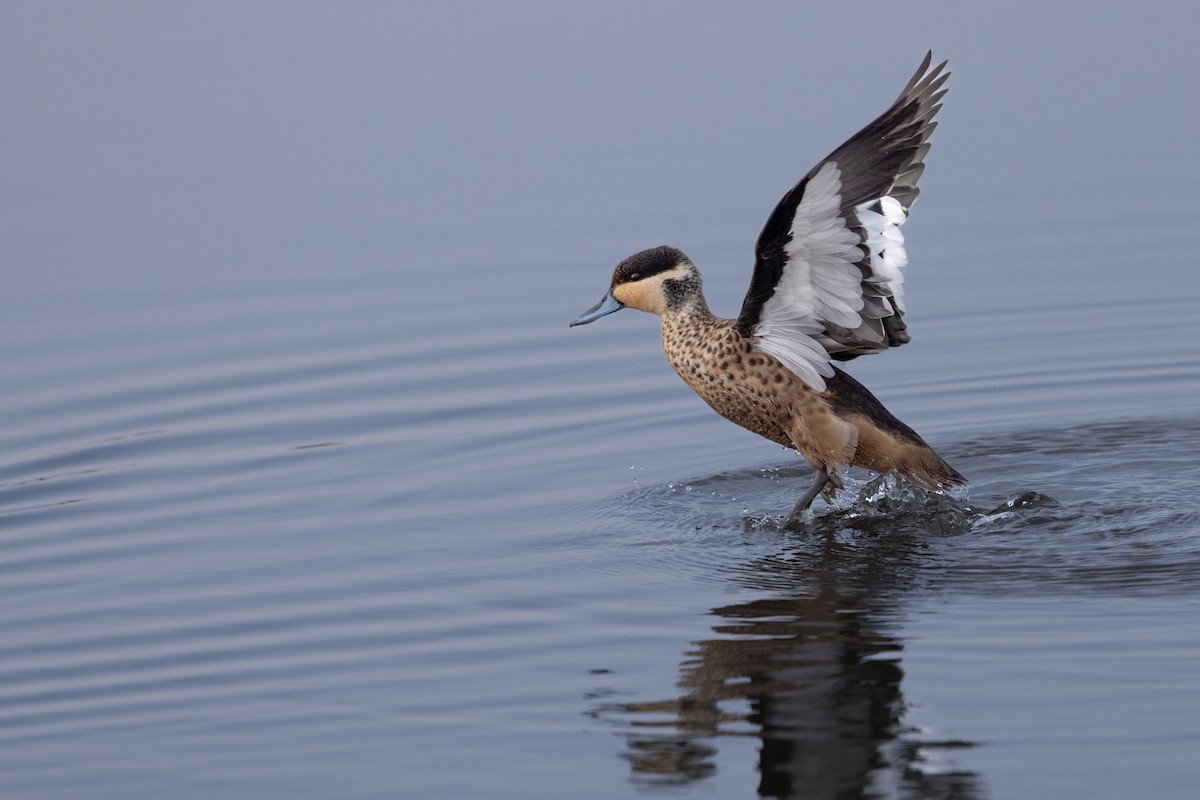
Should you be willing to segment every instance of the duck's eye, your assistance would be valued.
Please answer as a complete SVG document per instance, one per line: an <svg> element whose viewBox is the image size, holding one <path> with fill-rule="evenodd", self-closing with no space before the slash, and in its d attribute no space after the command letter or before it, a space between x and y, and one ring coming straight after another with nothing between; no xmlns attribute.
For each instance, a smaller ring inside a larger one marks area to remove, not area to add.
<svg viewBox="0 0 1200 800"><path fill-rule="evenodd" d="M633 272L629 277L629 281L636 281L641 279L641 274L637 272Z"/></svg>

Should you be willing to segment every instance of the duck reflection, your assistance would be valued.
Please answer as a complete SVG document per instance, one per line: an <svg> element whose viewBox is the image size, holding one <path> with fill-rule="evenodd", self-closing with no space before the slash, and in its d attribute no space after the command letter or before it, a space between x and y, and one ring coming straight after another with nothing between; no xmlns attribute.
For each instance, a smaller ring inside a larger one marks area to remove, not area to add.
<svg viewBox="0 0 1200 800"><path fill-rule="evenodd" d="M894 633L901 599L922 573L917 568L921 539L900 534L846 536L844 531L798 542L783 554L751 562L738 570L735 581L767 595L761 599L715 608L714 638L699 642L680 666L679 697L659 702L626 704L621 712L632 729L624 756L631 765L635 783L684 785L713 774L719 737L752 736L760 738L758 795L773 798L857 798L876 797L973 798L982 794L977 776L954 768L948 751L967 742L931 742L903 724L901 643Z"/></svg>

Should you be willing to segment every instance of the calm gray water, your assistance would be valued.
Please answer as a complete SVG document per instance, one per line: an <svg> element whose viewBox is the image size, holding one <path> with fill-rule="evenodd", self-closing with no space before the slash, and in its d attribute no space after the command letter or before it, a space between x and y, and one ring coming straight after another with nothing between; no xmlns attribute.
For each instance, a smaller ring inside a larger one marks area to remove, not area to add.
<svg viewBox="0 0 1200 800"><path fill-rule="evenodd" d="M984 13L949 3L848 18L844 6L658 4L575 8L533 3L475 6L123 5L6 3L0 14L0 271L0 415L0 795L23 798L622 798L1192 798L1200 772L1200 265L1195 246L1197 11L1019 4ZM802 533L777 530L810 474L797 457L716 417L665 366L653 318L629 311L572 331L565 324L602 294L616 260L659 242L682 246L703 270L712 307L733 315L748 282L753 239L777 199L807 168L890 103L928 47L955 71L908 234L910 346L851 364L851 371L971 480L969 495L935 501L863 474Z"/></svg>

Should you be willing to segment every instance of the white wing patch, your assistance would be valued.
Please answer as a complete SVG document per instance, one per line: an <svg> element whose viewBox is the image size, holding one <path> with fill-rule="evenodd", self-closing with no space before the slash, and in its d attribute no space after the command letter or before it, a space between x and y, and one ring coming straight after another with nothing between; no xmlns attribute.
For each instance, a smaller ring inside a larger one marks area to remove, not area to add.
<svg viewBox="0 0 1200 800"><path fill-rule="evenodd" d="M825 379L835 374L823 340L827 324L873 338L877 335L864 326L863 271L859 266L865 243L873 279L893 295L902 311L902 268L908 263L900 228L907 216L901 203L888 195L854 208L864 233L850 229L841 214L841 173L835 162L827 160L809 180L794 216L786 249L787 261L772 296L764 303L754 334L754 348L774 356L809 386L821 392L826 388Z"/></svg>
<svg viewBox="0 0 1200 800"><path fill-rule="evenodd" d="M906 311L903 302L903 277L902 268L908 264L903 235L899 227L907 220L907 215L901 203L893 197L884 197L877 201L882 213L870 209L876 202L860 205L855 210L867 233L866 244L870 254L870 263L875 274L891 293L899 310Z"/></svg>

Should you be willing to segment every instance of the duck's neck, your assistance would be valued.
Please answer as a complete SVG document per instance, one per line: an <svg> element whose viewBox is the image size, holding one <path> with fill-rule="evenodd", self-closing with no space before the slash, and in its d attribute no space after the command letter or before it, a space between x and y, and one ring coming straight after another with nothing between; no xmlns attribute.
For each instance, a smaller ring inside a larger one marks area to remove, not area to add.
<svg viewBox="0 0 1200 800"><path fill-rule="evenodd" d="M702 294L696 293L671 303L660 315L662 322L700 324L716 321L717 317L710 310Z"/></svg>
<svg viewBox="0 0 1200 800"><path fill-rule="evenodd" d="M699 273L694 267L684 276L665 281L663 285L663 300L661 316L674 315L699 319L711 318L713 316L706 302L702 288L702 281Z"/></svg>
<svg viewBox="0 0 1200 800"><path fill-rule="evenodd" d="M665 307L662 312L663 317L670 315L674 316L689 317L696 319L706 319L714 317L705 300L698 274L694 274L690 280L670 281L665 284Z"/></svg>

